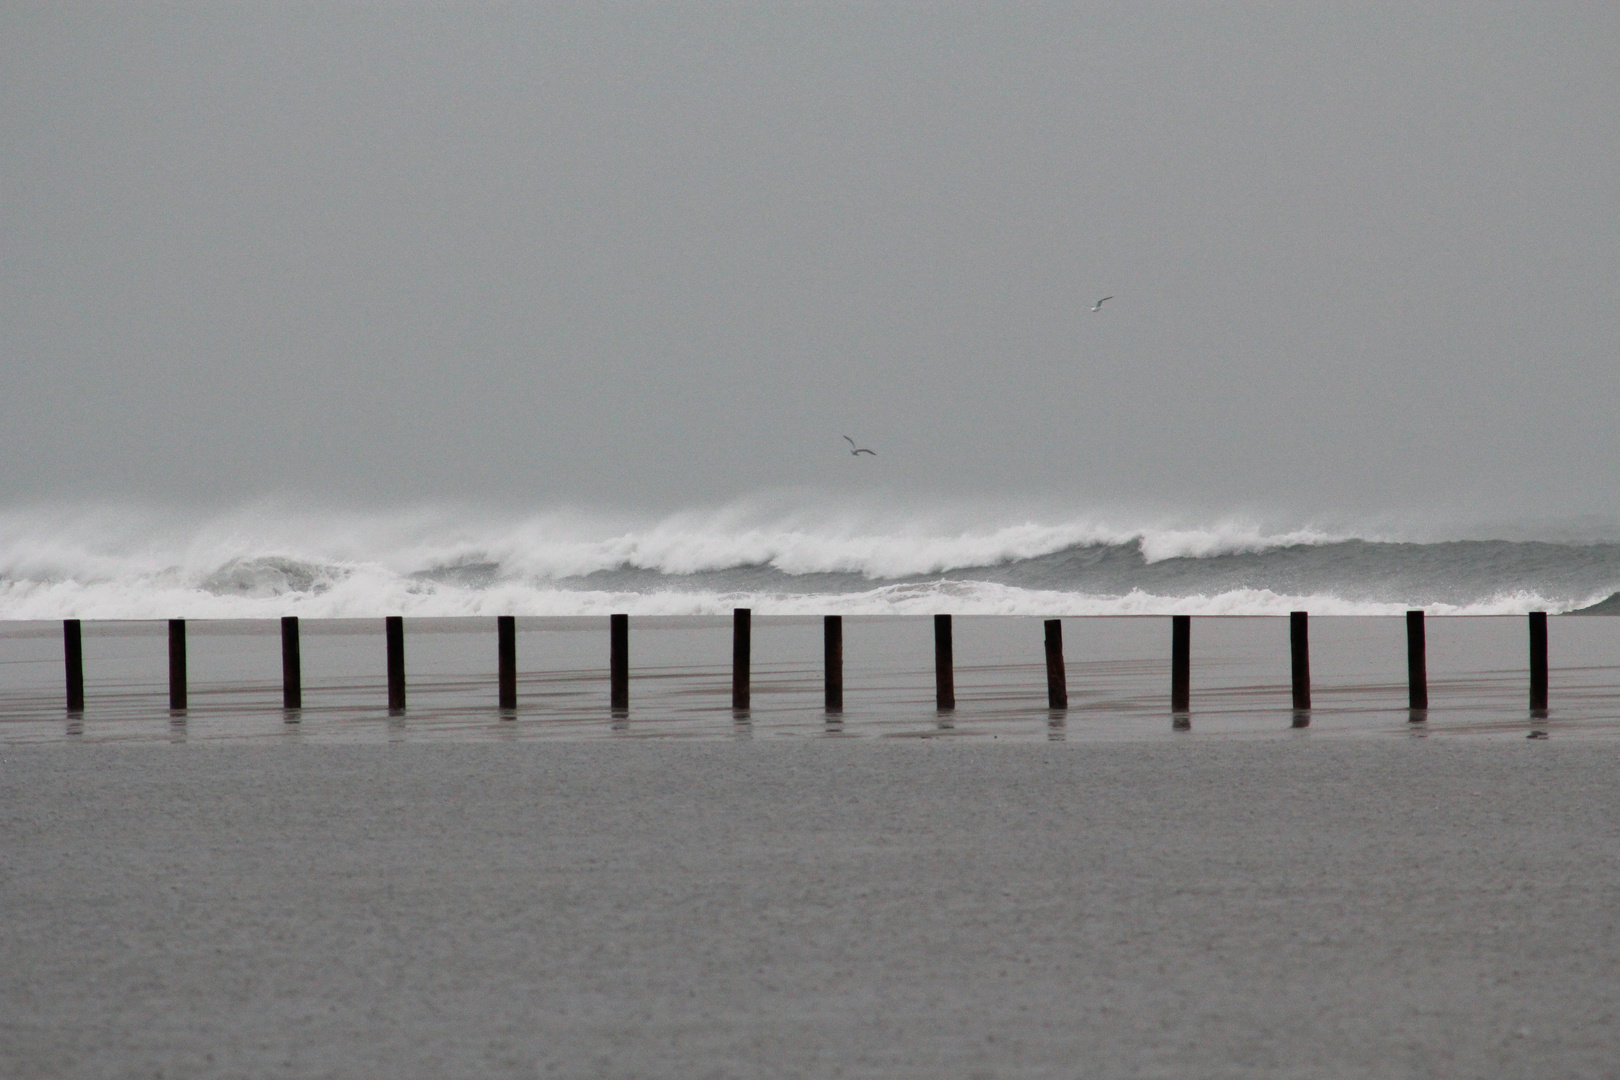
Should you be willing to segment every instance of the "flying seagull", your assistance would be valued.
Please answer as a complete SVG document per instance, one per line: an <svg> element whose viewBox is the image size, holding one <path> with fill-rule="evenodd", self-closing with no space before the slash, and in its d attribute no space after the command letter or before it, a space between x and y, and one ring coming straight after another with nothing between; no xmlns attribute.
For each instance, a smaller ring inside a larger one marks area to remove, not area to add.
<svg viewBox="0 0 1620 1080"><path fill-rule="evenodd" d="M852 456L858 456L862 454L876 456L873 450L858 447L854 440L845 434L843 437L849 442L852 448Z"/></svg>
<svg viewBox="0 0 1620 1080"><path fill-rule="evenodd" d="M1113 296L1108 296L1098 300L1091 310L1093 312L1099 312L1103 303L1114 298Z"/></svg>

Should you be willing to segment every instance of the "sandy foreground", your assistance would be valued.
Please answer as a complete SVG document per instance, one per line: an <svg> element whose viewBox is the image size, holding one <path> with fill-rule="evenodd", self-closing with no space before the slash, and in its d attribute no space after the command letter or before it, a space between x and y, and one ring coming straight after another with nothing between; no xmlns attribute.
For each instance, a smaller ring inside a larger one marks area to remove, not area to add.
<svg viewBox="0 0 1620 1080"><path fill-rule="evenodd" d="M1610 1077L1620 1075L1620 748L1605 740L1305 739L1003 745L932 740L678 741L347 746L11 746L0 751L0 1075L22 1077Z"/></svg>

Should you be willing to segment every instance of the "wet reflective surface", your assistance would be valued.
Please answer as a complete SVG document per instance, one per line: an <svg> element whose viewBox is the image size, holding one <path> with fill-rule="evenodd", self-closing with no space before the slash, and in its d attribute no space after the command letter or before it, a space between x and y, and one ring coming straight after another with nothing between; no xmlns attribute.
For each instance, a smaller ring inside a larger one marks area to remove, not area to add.
<svg viewBox="0 0 1620 1080"><path fill-rule="evenodd" d="M1054 712L1047 705L1041 618L959 617L954 622L956 709L935 709L931 618L845 617L845 709L829 716L822 695L822 622L817 618L755 616L751 708L734 713L730 698L730 617L631 619L631 708L614 715L608 701L608 635L606 618L518 619L519 702L516 711L497 708L495 619L406 619L407 710L391 716L387 707L384 620L305 620L302 626L303 708L282 706L279 625L274 621L189 621L189 708L170 714L164 622L84 622L85 709L79 716L66 713L60 623L0 623L0 741L305 742L637 738L932 738L1049 741L1237 736L1253 738L1418 735L1613 738L1620 734L1620 619L1550 619L1551 709L1533 716L1528 708L1528 639L1522 616L1428 619L1429 710L1408 710L1402 618L1316 618L1311 621L1312 710L1292 709L1287 618L1197 618L1192 625L1192 710L1171 716L1169 618L1075 618L1063 620L1070 708Z"/></svg>

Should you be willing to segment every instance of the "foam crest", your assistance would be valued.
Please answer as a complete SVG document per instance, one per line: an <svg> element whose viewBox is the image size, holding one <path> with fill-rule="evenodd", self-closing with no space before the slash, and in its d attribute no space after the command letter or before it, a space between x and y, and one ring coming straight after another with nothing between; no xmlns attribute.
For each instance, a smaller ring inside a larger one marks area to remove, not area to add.
<svg viewBox="0 0 1620 1080"><path fill-rule="evenodd" d="M1236 523L1209 529L1169 529L1144 531L1137 537L1145 561L1150 564L1176 558L1204 558L1234 554L1254 554L1285 547L1321 545L1343 541L1346 537L1311 529L1300 529L1279 533L1268 533L1254 524Z"/></svg>
<svg viewBox="0 0 1620 1080"><path fill-rule="evenodd" d="M1260 589L1238 589L1205 595L1169 596L1138 590L1116 596L1029 589L983 581L945 580L884 586L859 592L795 594L664 589L643 592L557 588L520 582L501 582L484 589L403 579L374 568L359 570L321 590L257 595L221 595L171 582L7 582L0 585L0 618L18 620L208 618L273 618L288 614L314 618L368 618L384 613L439 617L500 615L573 616L626 612L635 615L722 615L744 606L761 615L926 615L943 612L965 615L1083 616L1092 615L1283 615L1298 609L1321 615L1398 615L1408 609L1404 603L1358 602L1329 594L1291 595ZM1464 604L1426 604L1433 615L1510 615L1536 610L1560 611L1575 605L1519 590Z"/></svg>
<svg viewBox="0 0 1620 1080"><path fill-rule="evenodd" d="M852 573L878 580L996 565L1088 545L1137 546L1149 562L1329 541L1329 535L1307 529L1273 533L1242 523L1193 529L1124 526L1086 519L1049 522L983 511L917 513L761 507L745 502L711 511L687 511L649 522L562 510L509 518L484 512L427 507L384 513L314 512L264 504L212 516L189 516L138 508L97 507L0 512L0 577L8 579L102 581L143 578L200 582L230 566L268 560L344 571L371 564L405 575L471 563L495 563L506 577L556 580L625 567L680 576L746 566L770 567L787 574Z"/></svg>
<svg viewBox="0 0 1620 1080"><path fill-rule="evenodd" d="M1237 519L1198 527L1121 525L1079 516L1047 519L1003 511L841 507L777 500L682 512L655 519L561 509L518 516L439 506L373 513L312 510L262 503L215 515L105 506L0 510L0 618L363 617L394 613L433 615L638 613L699 615L747 605L766 614L959 612L963 614L1274 614L1297 608L1328 614L1390 614L1418 605L1438 614L1564 610L1601 599L1620 587L1620 545L1582 547L1539 544L1511 546L1341 544L1342 537L1312 528L1270 529Z"/></svg>

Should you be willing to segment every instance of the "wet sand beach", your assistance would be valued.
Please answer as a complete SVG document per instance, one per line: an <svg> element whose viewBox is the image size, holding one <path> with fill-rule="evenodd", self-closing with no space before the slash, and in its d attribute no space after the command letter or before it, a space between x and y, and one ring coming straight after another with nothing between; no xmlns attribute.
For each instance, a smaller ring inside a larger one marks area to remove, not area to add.
<svg viewBox="0 0 1620 1080"><path fill-rule="evenodd" d="M606 738L948 738L1000 740L1135 740L1178 737L1169 723L1170 619L1159 617L1096 617L1063 619L1070 710L1055 717L1048 712L1041 618L962 616L954 621L956 710L944 718L935 712L932 623L928 617L860 616L844 620L845 695L841 721L830 726L823 711L822 626L819 617L754 616L752 708L742 719L731 710L731 621L729 617L634 617L630 623L630 711L617 723L609 713L607 618L521 618L517 621L518 709L507 718L497 710L495 618L405 619L408 708L402 717L388 714L382 620L305 620L302 625L303 708L294 724L282 710L279 626L275 620L188 621L190 707L179 717L168 709L167 627L163 621L88 621L83 625L87 707L78 719L64 713L61 623L0 623L0 743L222 741L272 744L413 741L570 741ZM1429 731L1434 734L1521 738L1529 728L1526 620L1518 616L1428 619ZM1192 735L1294 737L1287 618L1219 617L1192 619ZM1313 735L1405 738L1409 724L1404 620L1379 617L1314 617L1310 619ZM1551 709L1545 729L1555 738L1620 738L1620 619L1561 618L1550 621Z"/></svg>
<svg viewBox="0 0 1620 1080"><path fill-rule="evenodd" d="M370 745L9 745L0 750L5 847L0 945L0 1075L37 1077L380 1076L803 1077L1596 1077L1616 1074L1620 955L1613 898L1620 881L1619 747L1611 739L1321 738L1304 736L1041 742L932 739L592 740Z"/></svg>
<svg viewBox="0 0 1620 1080"><path fill-rule="evenodd" d="M0 635L0 800L5 804L0 1076L1179 1077L1614 1076L1618 963L1613 897L1620 882L1620 621L1553 620L1552 707L1545 718L1527 712L1523 618L1430 619L1430 712L1417 724L1406 709L1401 619L1312 619L1313 711L1303 719L1290 706L1286 619L1195 619L1192 713L1180 723L1168 715L1168 619L1066 619L1070 710L1046 709L1039 619L979 617L956 620L957 710L935 712L929 619L849 619L844 715L822 713L818 619L756 619L752 710L729 709L729 619L634 619L630 714L607 711L605 619L519 620L520 708L508 717L495 708L493 619L406 620L410 705L398 716L384 707L381 620L305 623L305 709L281 710L275 622L190 622L190 708L167 710L164 623L86 623L86 712L63 712L60 624L9 624Z"/></svg>

